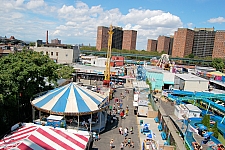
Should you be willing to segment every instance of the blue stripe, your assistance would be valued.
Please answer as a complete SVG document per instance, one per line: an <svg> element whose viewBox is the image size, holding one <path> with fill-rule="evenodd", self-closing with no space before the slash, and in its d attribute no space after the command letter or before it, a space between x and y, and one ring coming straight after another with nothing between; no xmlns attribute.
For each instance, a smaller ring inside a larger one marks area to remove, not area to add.
<svg viewBox="0 0 225 150"><path fill-rule="evenodd" d="M93 100L97 105L101 104L102 103L88 93L82 89L80 87L80 90Z"/></svg>
<svg viewBox="0 0 225 150"><path fill-rule="evenodd" d="M57 112L65 112L66 107L67 103L71 88L72 84L70 84L70 85L60 98L59 98L54 106L53 105L52 111Z"/></svg>
<svg viewBox="0 0 225 150"><path fill-rule="evenodd" d="M57 87L58 91L55 91L51 94L44 98L40 101L33 105L35 105L35 106L40 108L50 101L57 95L65 89L68 85L66 86L62 87L64 88L58 89Z"/></svg>
<svg viewBox="0 0 225 150"><path fill-rule="evenodd" d="M88 107L79 93L76 88L77 87L74 87L74 91L77 103L78 111L79 112L90 112L91 111L89 107Z"/></svg>

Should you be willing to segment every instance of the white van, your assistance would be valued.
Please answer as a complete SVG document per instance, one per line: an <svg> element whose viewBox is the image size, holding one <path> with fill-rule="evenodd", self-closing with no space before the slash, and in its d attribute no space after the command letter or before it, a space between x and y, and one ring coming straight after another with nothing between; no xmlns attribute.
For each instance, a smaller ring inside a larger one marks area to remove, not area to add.
<svg viewBox="0 0 225 150"><path fill-rule="evenodd" d="M147 106L138 106L138 108L137 115L140 116L146 116L146 118L148 113L149 107Z"/></svg>

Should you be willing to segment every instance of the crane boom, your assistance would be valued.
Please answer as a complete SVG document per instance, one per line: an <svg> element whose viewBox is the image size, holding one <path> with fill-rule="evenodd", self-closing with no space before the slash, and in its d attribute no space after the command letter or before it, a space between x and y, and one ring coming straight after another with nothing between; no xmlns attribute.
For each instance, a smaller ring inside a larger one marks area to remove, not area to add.
<svg viewBox="0 0 225 150"><path fill-rule="evenodd" d="M104 78L103 84L108 85L109 85L110 79L110 67L111 55L112 41L112 36L114 32L113 33L113 28L111 24L108 32L109 37L108 35L108 48L107 52L106 67L105 74L104 74L105 76L105 80Z"/></svg>

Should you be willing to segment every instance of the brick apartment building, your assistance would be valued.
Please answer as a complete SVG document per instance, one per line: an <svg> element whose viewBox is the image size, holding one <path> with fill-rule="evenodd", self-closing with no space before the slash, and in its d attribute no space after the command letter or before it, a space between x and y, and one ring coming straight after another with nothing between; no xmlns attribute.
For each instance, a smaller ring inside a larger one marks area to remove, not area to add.
<svg viewBox="0 0 225 150"><path fill-rule="evenodd" d="M225 30L220 30L222 31L216 31L215 36L214 46L213 51L212 58L223 58L224 60L225 54Z"/></svg>
<svg viewBox="0 0 225 150"><path fill-rule="evenodd" d="M207 57L207 56L211 57L212 55L214 44L215 37L215 33L214 28L195 28L194 31L195 32L194 37L192 52L195 56L202 57Z"/></svg>
<svg viewBox="0 0 225 150"><path fill-rule="evenodd" d="M147 51L156 51L157 49L157 40L149 39L148 40L147 47Z"/></svg>
<svg viewBox="0 0 225 150"><path fill-rule="evenodd" d="M102 26L98 26L97 33L96 48L96 49L100 51L101 49L109 47L108 46L108 32L109 28L107 27Z"/></svg>
<svg viewBox="0 0 225 150"><path fill-rule="evenodd" d="M117 27L113 26L113 31L112 44L112 48L120 49L120 50L124 49L129 50L136 49L136 45L137 31L131 30L124 30L120 27ZM107 50L108 46L108 33L109 27L98 26L96 45L96 49L100 51L101 49L106 48Z"/></svg>
<svg viewBox="0 0 225 150"><path fill-rule="evenodd" d="M120 27L114 27L113 30L114 34L113 32L112 41L112 48L118 49L122 49L122 45L123 35L123 29Z"/></svg>
<svg viewBox="0 0 225 150"><path fill-rule="evenodd" d="M134 50L136 49L136 45L137 31L133 30L124 30L123 37L122 49L127 50Z"/></svg>
<svg viewBox="0 0 225 150"><path fill-rule="evenodd" d="M162 52L164 51L167 55L168 54L170 46L170 37L163 36L159 36L158 39L157 52L161 53Z"/></svg>
<svg viewBox="0 0 225 150"><path fill-rule="evenodd" d="M192 51L194 36L195 32L194 31L187 28L178 28L178 31L175 31L174 36L172 52L172 57L179 57L183 58L183 57L188 55L192 53Z"/></svg>

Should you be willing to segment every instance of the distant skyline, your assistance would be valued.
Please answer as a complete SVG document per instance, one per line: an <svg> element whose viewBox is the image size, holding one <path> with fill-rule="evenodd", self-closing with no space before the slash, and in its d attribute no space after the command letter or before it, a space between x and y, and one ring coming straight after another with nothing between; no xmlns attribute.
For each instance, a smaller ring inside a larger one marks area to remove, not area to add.
<svg viewBox="0 0 225 150"><path fill-rule="evenodd" d="M121 27L126 30L138 30L136 49L141 50L147 48L147 39L156 39L160 35L171 36L179 28L215 28L215 30L225 30L225 0L158 0L116 0L112 1L104 0L84 0L80 1L66 0L61 1L53 0L0 0L0 36L13 36L24 41L35 41L39 39L46 41L46 31L49 30L49 40L57 38L61 40L63 44L80 44L96 46L97 26L110 26L110 24Z"/></svg>

